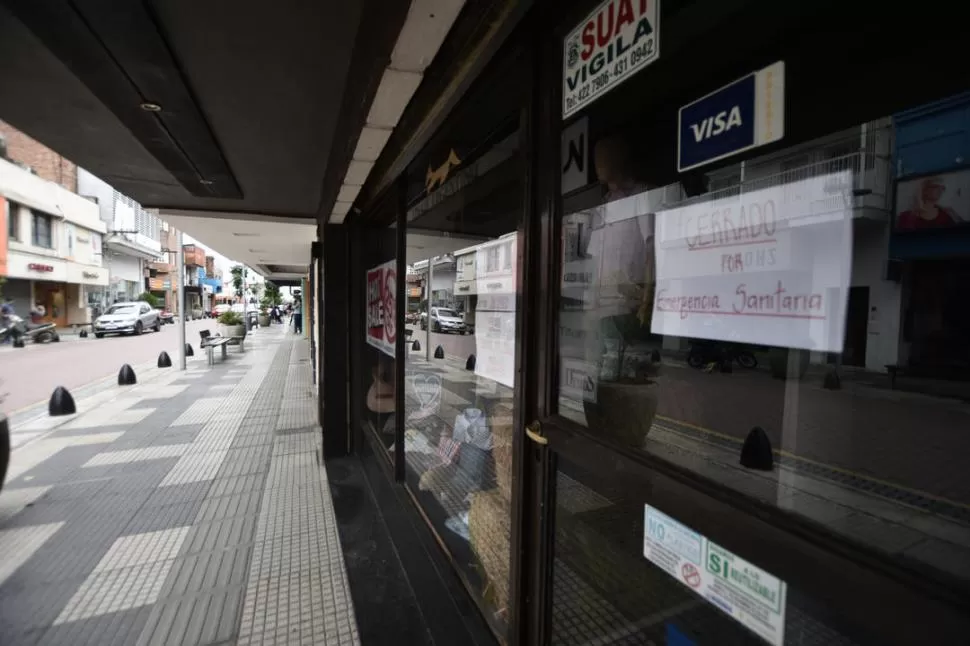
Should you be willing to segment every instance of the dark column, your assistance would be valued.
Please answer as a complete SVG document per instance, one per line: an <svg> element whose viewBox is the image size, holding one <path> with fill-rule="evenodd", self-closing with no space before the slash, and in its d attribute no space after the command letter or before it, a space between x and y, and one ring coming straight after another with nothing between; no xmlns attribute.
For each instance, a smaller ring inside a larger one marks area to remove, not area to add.
<svg viewBox="0 0 970 646"><path fill-rule="evenodd" d="M323 429L324 458L328 459L348 455L351 449L347 403L349 329L348 324L348 244L346 228L338 225L326 225L323 230L322 243L322 260L319 264L318 277L321 288L320 310L317 319L320 342L319 360L320 389L320 417Z"/></svg>

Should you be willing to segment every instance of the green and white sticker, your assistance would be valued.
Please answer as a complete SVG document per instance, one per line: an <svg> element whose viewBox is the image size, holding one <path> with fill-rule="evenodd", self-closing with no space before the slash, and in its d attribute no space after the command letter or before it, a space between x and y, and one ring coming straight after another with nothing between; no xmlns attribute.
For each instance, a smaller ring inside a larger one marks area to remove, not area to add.
<svg viewBox="0 0 970 646"><path fill-rule="evenodd" d="M784 627L787 587L785 582L713 542L655 508L645 504L644 557L771 644L782 646L784 641Z"/></svg>

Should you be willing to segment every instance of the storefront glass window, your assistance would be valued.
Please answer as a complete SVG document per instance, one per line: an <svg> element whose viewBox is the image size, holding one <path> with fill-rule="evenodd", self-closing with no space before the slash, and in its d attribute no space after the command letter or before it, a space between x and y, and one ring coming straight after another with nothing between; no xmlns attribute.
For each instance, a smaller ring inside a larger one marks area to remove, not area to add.
<svg viewBox="0 0 970 646"><path fill-rule="evenodd" d="M397 279L395 247L396 243L396 230L385 225L386 220L394 221L393 204L387 204L379 223L367 229L362 239L367 241L356 249L357 256L354 266L358 267L360 284L363 292L363 324L366 330L365 342L360 349L361 355L352 365L361 399L357 403L358 419L365 432L371 435L384 450L387 457L393 459L392 449L397 431L395 347L396 343L396 307Z"/></svg>
<svg viewBox="0 0 970 646"><path fill-rule="evenodd" d="M941 60L931 46L912 60L875 63L887 52L853 50L824 60L785 40L786 29L805 29L778 18L778 38L750 60L750 78L784 58L785 80L784 137L762 147L700 143L730 128L732 100L691 125L688 107L742 76L726 68L706 81L685 54L658 65L564 122L564 137L577 130L588 133L588 177L563 188L558 341L558 414L577 435L687 471L731 494L739 506L771 505L782 512L777 517L873 556L887 571L902 570L946 588L970 582L970 483L956 457L965 454L970 346L964 325L970 312L970 148L970 97L966 75L919 94L870 82L860 70L879 63L903 77ZM613 610L630 620L625 633L598 643L663 643L663 624L644 628L646 604L618 607L669 578L644 557L646 492L627 491L566 461L558 465L556 594L565 601L569 585L588 585L600 596L574 599L588 628L599 600L606 626ZM702 643L759 643L748 634L713 625L695 627L688 637ZM565 618L555 624L560 643L581 643L604 635L573 635ZM900 28L895 16L876 21L853 13L875 31ZM784 643L843 643L838 636L794 638ZM666 594L696 605L680 581ZM756 30L751 15L731 23L739 31ZM824 106L858 106L858 110L826 112ZM790 604L787 631L796 623ZM668 71L681 70L677 87Z"/></svg>
<svg viewBox="0 0 970 646"><path fill-rule="evenodd" d="M509 613L513 419L516 351L516 312L518 235L523 191L517 131L510 127L488 145L485 152L473 158L453 153L460 162L441 172L440 186L436 177L429 177L424 194L408 211L407 254L408 273L407 338L404 431L407 481L497 633L505 634Z"/></svg>
<svg viewBox="0 0 970 646"><path fill-rule="evenodd" d="M885 551L906 556L925 567L941 568L940 549L960 555L970 577L970 547L947 540L962 533L968 494L958 473L914 467L914 459L945 465L946 455L961 449L949 430L963 424L958 383L944 380L964 359L960 341L945 342L959 315L960 262L931 260L911 264L911 281L897 281L886 275L890 239L889 128L885 119L845 131L846 138L856 142L862 129L874 149L832 157L825 152L834 144L811 142L770 159L746 162L743 183L690 197L679 182L655 188L637 169L637 153L628 136L604 136L593 146L598 187L590 206L568 207L590 199L590 190L565 201L560 327L560 415L585 426L604 440L658 455ZM744 442L774 450L775 470L746 469L737 462ZM934 217L950 222L966 207L955 196ZM928 220L906 205L896 218L899 227ZM917 195L924 202L945 190L944 181L937 177ZM925 433L910 433L917 426L938 439L927 445ZM784 161L797 156L803 163L794 166Z"/></svg>

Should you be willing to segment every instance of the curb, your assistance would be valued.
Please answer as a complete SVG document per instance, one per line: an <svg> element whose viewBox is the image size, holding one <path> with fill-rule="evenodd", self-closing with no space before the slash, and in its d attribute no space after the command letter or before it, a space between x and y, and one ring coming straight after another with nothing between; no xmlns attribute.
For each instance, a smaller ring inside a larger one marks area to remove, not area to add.
<svg viewBox="0 0 970 646"><path fill-rule="evenodd" d="M46 436L63 424L87 412L85 404L89 403L91 399L101 396L113 389L117 389L117 396L124 394L125 390L120 388L116 383L117 375L110 375L86 383L76 388L72 392L79 412L75 415L65 416L63 422L18 446L18 449ZM12 436L18 428L48 416L47 406L48 400L44 400L8 414ZM136 373L143 375L138 385L145 385L149 384L166 370L157 368L153 362L146 362L135 366Z"/></svg>

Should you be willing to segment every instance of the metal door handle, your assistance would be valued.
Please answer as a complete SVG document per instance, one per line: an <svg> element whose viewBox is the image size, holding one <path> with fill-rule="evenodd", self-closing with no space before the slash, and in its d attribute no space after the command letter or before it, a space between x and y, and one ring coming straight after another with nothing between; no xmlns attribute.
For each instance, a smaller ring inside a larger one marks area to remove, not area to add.
<svg viewBox="0 0 970 646"><path fill-rule="evenodd" d="M526 426L525 431L530 440L538 444L543 446L548 444L548 439L542 435L541 424L537 421L535 421Z"/></svg>

